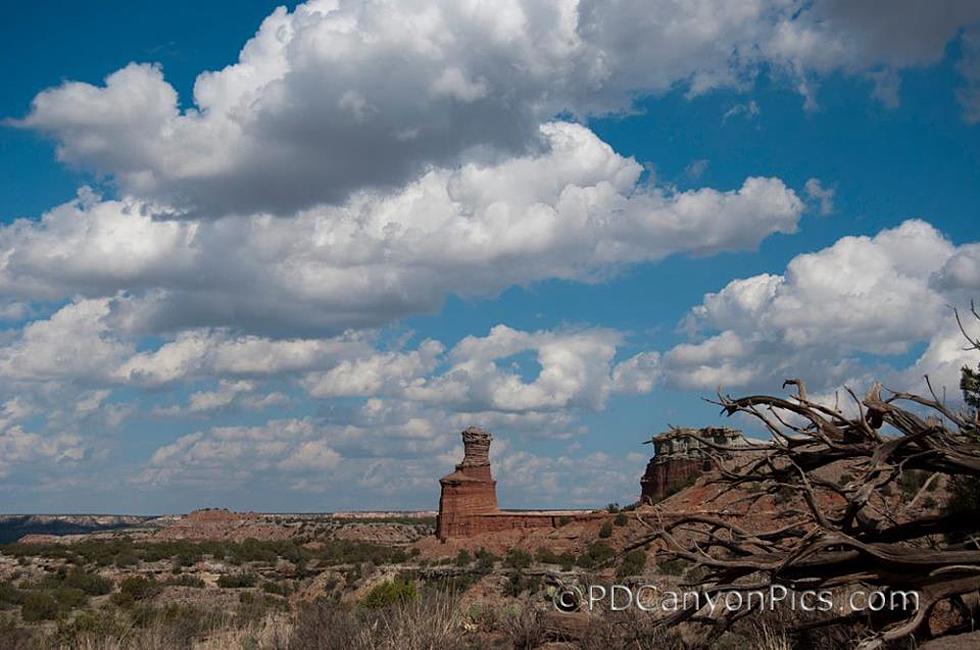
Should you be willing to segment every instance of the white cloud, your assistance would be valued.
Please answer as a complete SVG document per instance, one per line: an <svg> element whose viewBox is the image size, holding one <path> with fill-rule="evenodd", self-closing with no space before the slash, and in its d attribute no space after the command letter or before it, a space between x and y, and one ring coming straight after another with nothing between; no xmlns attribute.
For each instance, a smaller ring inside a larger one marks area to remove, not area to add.
<svg viewBox="0 0 980 650"><path fill-rule="evenodd" d="M380 353L352 360L345 360L324 373L312 373L303 379L303 385L311 396L319 398L347 396L360 396L364 397L403 392L411 385L418 382L433 369L444 348L439 342L428 340L420 345L419 349L404 353L398 352Z"/></svg>
<svg viewBox="0 0 980 650"><path fill-rule="evenodd" d="M825 188L819 179L814 178L810 178L806 183L804 188L808 198L818 203L820 214L825 216L831 214L834 209L834 200L836 192L833 188Z"/></svg>
<svg viewBox="0 0 980 650"><path fill-rule="evenodd" d="M92 381L106 380L108 372L132 352L132 346L113 338L105 318L109 313L111 302L107 299L93 299L74 302L61 308L48 319L35 321L25 325L16 338L9 344L0 346L0 376L18 380L40 381L65 378L83 378Z"/></svg>
<svg viewBox="0 0 980 650"><path fill-rule="evenodd" d="M794 233L804 205L778 178L748 178L738 190L723 192L708 188L679 192L639 184L641 165L619 155L586 128L568 123L550 123L541 128L546 150L496 164L469 164L455 170L433 170L394 194L361 193L341 207L321 206L286 219L260 215L198 222L152 219L150 206L131 200L98 202L81 199L48 212L40 222L20 221L0 229L0 286L6 293L33 299L64 299L78 294L119 297L112 307L116 328L154 334L196 327L227 327L279 336L379 325L408 314L435 310L447 293L475 296L493 295L507 287L552 278L591 280L627 264L658 260L675 253L709 254L721 251L751 249L772 233ZM195 341L182 341L188 354Z"/></svg>
<svg viewBox="0 0 980 650"><path fill-rule="evenodd" d="M21 125L53 135L61 160L114 178L124 193L161 201L187 213L215 215L259 211L287 214L322 202L339 203L359 189L400 186L433 165L453 167L473 158L520 154L537 145L539 124L565 111L577 115L627 109L635 96L663 92L682 84L694 95L719 87L746 87L764 66L788 76L814 106L815 77L837 71L875 76L877 97L897 96L897 69L936 63L959 30L980 18L980 7L971 0L945 0L926 9L916 0L879 4L828 0L814 2L698 0L622 0L615 3L567 0L547 4L509 0L488 5L445 2L309 2L292 11L276 9L241 50L238 61L222 70L202 72L195 81L193 106L181 112L176 92L156 65L132 64L108 76L102 86L71 81L39 93ZM962 73L970 80L972 67L964 63Z"/></svg>
<svg viewBox="0 0 980 650"><path fill-rule="evenodd" d="M112 374L118 382L153 386L183 380L212 376L271 376L331 366L343 358L362 353L370 348L359 335L349 335L328 339L295 339L275 340L254 336L234 336L223 330L189 330L181 333L174 339L153 350L141 352L125 360Z"/></svg>
<svg viewBox="0 0 980 650"><path fill-rule="evenodd" d="M591 330L560 332L523 332L498 324L486 337L467 336L449 352L450 364L442 373L427 380L412 383L402 392L407 399L440 404L462 412L495 411L519 413L577 408L601 410L612 392L644 392L650 390L659 372L658 355L644 352L618 364L612 363L621 335L609 330ZM528 380L520 367L507 366L507 361L525 353L533 353L537 367Z"/></svg>
<svg viewBox="0 0 980 650"><path fill-rule="evenodd" d="M50 465L75 462L84 458L88 450L79 436L66 434L51 436L44 436L26 431L18 425L0 431L0 478L6 477L15 465L37 463Z"/></svg>
<svg viewBox="0 0 980 650"><path fill-rule="evenodd" d="M958 368L967 356L955 351L950 305L963 305L967 296L961 289L975 288L972 261L975 243L956 247L927 222L909 219L898 227L882 231L873 237L845 237L826 249L793 258L782 275L763 274L733 281L717 293L708 293L701 304L694 308L684 324L688 333L709 332L705 340L677 345L663 356L666 380L680 386L713 390L718 387L762 386L770 390L783 379L798 376L810 381L815 392L832 390L850 378L894 380L893 387L922 389L921 374L930 373L951 389L956 388ZM895 369L888 359L907 354L914 344L929 343L921 358L908 369Z"/></svg>

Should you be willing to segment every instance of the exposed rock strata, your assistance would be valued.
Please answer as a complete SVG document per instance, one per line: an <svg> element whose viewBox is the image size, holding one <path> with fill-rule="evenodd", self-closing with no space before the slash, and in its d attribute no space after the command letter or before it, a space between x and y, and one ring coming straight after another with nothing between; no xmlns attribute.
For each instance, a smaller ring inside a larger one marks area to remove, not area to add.
<svg viewBox="0 0 980 650"><path fill-rule="evenodd" d="M470 427L462 432L464 447L464 457L452 473L440 479L441 490L439 514L437 518L436 535L441 540L462 537L468 537L484 533L515 529L547 527L556 527L573 520L593 518L596 514L579 511L537 511L523 512L499 510L496 494L496 481L492 478L489 454L492 434L478 427Z"/></svg>
<svg viewBox="0 0 980 650"><path fill-rule="evenodd" d="M712 464L707 454L708 446L697 438L709 440L716 445L724 447L736 447L746 444L740 431L725 427L708 427L700 429L676 429L655 436L649 441L654 447L654 455L649 462L641 481L641 502L646 503L656 503L694 482L698 477L712 469Z"/></svg>

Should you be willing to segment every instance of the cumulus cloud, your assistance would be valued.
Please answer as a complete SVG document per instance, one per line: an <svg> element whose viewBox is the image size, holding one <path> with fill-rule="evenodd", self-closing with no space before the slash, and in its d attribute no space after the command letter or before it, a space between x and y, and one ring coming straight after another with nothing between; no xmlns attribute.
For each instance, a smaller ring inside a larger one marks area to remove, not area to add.
<svg viewBox="0 0 980 650"><path fill-rule="evenodd" d="M651 387L658 371L657 355L648 353L641 354L614 365L613 360L620 337L616 332L604 330L588 330L576 332L523 332L499 324L485 337L467 336L450 351L451 364L441 375L409 387L404 394L411 399L449 404L462 411L488 411L521 412L583 408L601 410L612 391L638 392ZM508 368L501 362L532 350L538 369L532 379L525 379L519 368Z"/></svg>
<svg viewBox="0 0 980 650"><path fill-rule="evenodd" d="M704 389L753 385L770 387L785 378L804 375L817 391L834 388L852 377L894 379L898 388L920 387L922 375L928 373L953 390L957 384L958 365L967 357L961 350L954 354L951 305L963 305L968 296L961 288L975 288L972 259L976 243L957 247L925 221L909 220L897 227L882 231L873 237L844 237L826 249L793 258L782 275L764 274L732 281L719 292L707 294L701 304L692 309L684 324L688 332L706 334L705 338L676 346L664 355L664 372L671 384ZM906 355L915 344L928 343L927 349L910 369L895 368L887 359Z"/></svg>
<svg viewBox="0 0 980 650"><path fill-rule="evenodd" d="M48 319L34 321L26 325L9 344L0 346L0 375L15 380L40 381L65 378L88 379L92 381L106 380L108 372L134 350L132 345L114 338L105 319L109 312L111 302L107 299L93 299L74 302L60 309Z"/></svg>
<svg viewBox="0 0 980 650"><path fill-rule="evenodd" d="M806 183L804 188L808 198L813 201L818 202L820 214L825 216L831 214L834 209L834 200L836 192L833 188L824 187L819 179L811 178Z"/></svg>
<svg viewBox="0 0 980 650"><path fill-rule="evenodd" d="M325 372L308 373L301 383L311 396L319 398L350 396L388 397L435 405L462 413L527 413L566 410L578 408L601 410L612 393L648 393L658 379L660 371L659 356L656 352L642 352L617 363L614 358L623 338L618 332L601 329L525 332L498 324L485 336L467 336L445 354L442 344L431 340L423 342L416 350L378 353L342 362ZM535 367L521 368L520 356Z"/></svg>
<svg viewBox="0 0 980 650"><path fill-rule="evenodd" d="M5 478L15 465L23 465L37 463L52 464L56 465L78 461L84 458L88 450L78 435L65 434L50 436L44 436L26 431L20 426L14 426L4 430L0 429L0 478Z"/></svg>
<svg viewBox="0 0 980 650"><path fill-rule="evenodd" d="M329 339L284 339L276 340L255 336L235 336L224 330L191 330L182 332L173 340L165 343L154 349L138 353L127 359L113 371L113 376L118 382L150 386L209 376L241 376L252 377L271 376L332 365L343 358L361 353L370 347L360 335L346 335Z"/></svg>
<svg viewBox="0 0 980 650"><path fill-rule="evenodd" d="M539 143L539 124L562 112L584 115L627 109L635 96L663 92L682 84L694 95L719 87L745 87L764 66L790 77L813 106L815 77L836 71L873 76L878 97L897 96L897 69L935 63L960 29L980 19L980 7L970 0L949 0L926 7L916 0L879 4L825 0L809 3L646 0L533 2L511 0L490 5L443 2L370 3L312 1L289 11L277 8L242 49L237 62L219 71L203 71L195 81L192 106L181 111L177 94L156 65L134 63L109 75L102 86L70 81L37 94L22 125L54 136L61 160L114 178L124 193L163 202L184 213L216 215L260 211L285 214L320 203L340 203L359 189L400 186L432 166L455 166L467 160L524 153ZM972 79L970 64L964 64L963 75Z"/></svg>
<svg viewBox="0 0 980 650"><path fill-rule="evenodd" d="M455 170L433 170L394 194L362 193L341 207L318 207L286 219L260 215L211 221L170 221L151 218L152 208L134 199L98 202L83 198L54 209L37 222L22 220L0 229L0 290L24 298L62 299L81 293L94 297L124 295L113 305L117 327L150 334L196 327L226 327L277 335L380 325L407 314L435 310L448 292L468 296L490 296L510 286L552 278L592 280L625 264L657 260L674 253L709 254L721 251L751 249L772 233L794 233L804 206L795 193L776 178L749 178L736 190L722 191L706 188L680 192L640 184L641 167L634 159L622 157L583 126L560 122L546 124L540 132L549 145L544 151L490 165L472 163Z"/></svg>

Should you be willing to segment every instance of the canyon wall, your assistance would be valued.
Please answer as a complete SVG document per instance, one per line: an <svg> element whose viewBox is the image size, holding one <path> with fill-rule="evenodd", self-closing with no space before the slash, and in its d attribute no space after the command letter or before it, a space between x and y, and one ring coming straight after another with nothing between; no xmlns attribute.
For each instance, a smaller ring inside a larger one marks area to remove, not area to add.
<svg viewBox="0 0 980 650"><path fill-rule="evenodd" d="M649 462L641 481L641 503L656 503L693 483L698 477L712 469L712 463L707 454L708 446L702 440L707 440L716 445L736 448L746 444L740 431L725 427L708 427L699 429L676 429L655 436L649 441L654 447L654 455Z"/></svg>

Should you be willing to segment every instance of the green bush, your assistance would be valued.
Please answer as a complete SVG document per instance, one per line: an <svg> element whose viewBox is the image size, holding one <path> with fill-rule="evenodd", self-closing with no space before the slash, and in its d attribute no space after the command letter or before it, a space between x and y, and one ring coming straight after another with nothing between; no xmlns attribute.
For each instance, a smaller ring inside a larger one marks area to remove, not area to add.
<svg viewBox="0 0 980 650"><path fill-rule="evenodd" d="M540 547L535 554L536 561L540 563L551 564L559 564L560 562L559 556L551 550L545 547Z"/></svg>
<svg viewBox="0 0 980 650"><path fill-rule="evenodd" d="M600 538L606 539L611 537L613 530L611 522L605 521L601 526L598 534Z"/></svg>
<svg viewBox="0 0 980 650"><path fill-rule="evenodd" d="M59 626L58 637L63 647L80 647L79 637L102 638L125 635L126 631L124 621L119 620L111 610L92 611L86 610L81 612L70 620Z"/></svg>
<svg viewBox="0 0 980 650"><path fill-rule="evenodd" d="M413 601L417 598L417 592L415 582L407 579L396 579L376 585L364 598L362 602L366 606L373 609L381 608L398 603Z"/></svg>
<svg viewBox="0 0 980 650"><path fill-rule="evenodd" d="M610 513L614 514L619 512L620 508L618 503L611 503L609 504L608 504L606 509Z"/></svg>
<svg viewBox="0 0 980 650"><path fill-rule="evenodd" d="M634 549L626 554L617 570L617 576L620 577L634 576L642 573L645 567L647 558L645 551L638 549Z"/></svg>
<svg viewBox="0 0 980 650"><path fill-rule="evenodd" d="M205 582L199 577L193 575L183 574L170 579L165 582L166 585L191 587L196 588L205 588L206 586Z"/></svg>
<svg viewBox="0 0 980 650"><path fill-rule="evenodd" d="M575 563L576 559L571 553L565 552L560 555L558 559L560 564L563 571L571 571Z"/></svg>
<svg viewBox="0 0 980 650"><path fill-rule="evenodd" d="M628 521L627 515L621 512L614 517L613 522L615 525L621 527L627 525Z"/></svg>
<svg viewBox="0 0 980 650"><path fill-rule="evenodd" d="M154 579L150 579L140 576L131 576L124 579L120 584L120 590L112 595L112 601L121 607L130 607L137 603L151 599L159 593L161 587Z"/></svg>
<svg viewBox="0 0 980 650"><path fill-rule="evenodd" d="M139 563L139 557L135 554L131 552L122 552L113 557L113 564L119 568L135 566Z"/></svg>
<svg viewBox="0 0 980 650"><path fill-rule="evenodd" d="M50 591L50 593L55 599L61 607L67 610L75 609L84 607L88 602L88 597L82 590L68 587L59 587Z"/></svg>
<svg viewBox="0 0 980 650"><path fill-rule="evenodd" d="M456 557L455 561L456 565L462 567L467 566L472 562L472 558L469 552L465 549L460 549Z"/></svg>
<svg viewBox="0 0 980 650"><path fill-rule="evenodd" d="M253 574L242 572L234 574L225 574L220 576L217 581L217 586L223 588L246 588L255 586L257 582L257 577Z"/></svg>
<svg viewBox="0 0 980 650"><path fill-rule="evenodd" d="M532 562L532 558L530 554L520 549L512 548L506 554L504 562L506 566L516 569L524 569L530 566Z"/></svg>
<svg viewBox="0 0 980 650"><path fill-rule="evenodd" d="M481 547L475 554L476 560L476 570L480 573L490 573L494 568L496 563L499 559L497 556Z"/></svg>
<svg viewBox="0 0 980 650"><path fill-rule="evenodd" d="M518 597L525 591L532 595L540 590L542 582L540 576L526 576L523 571L518 570L512 573L504 586L504 594L511 597Z"/></svg>
<svg viewBox="0 0 980 650"><path fill-rule="evenodd" d="M284 596L289 595L290 591L289 585L270 581L267 581L262 584L262 590L269 594ZM326 590L330 592L330 589Z"/></svg>
<svg viewBox="0 0 980 650"><path fill-rule="evenodd" d="M32 591L25 596L21 605L21 616L25 622L37 622L47 620L51 620L56 619L60 610L57 600L49 593L38 591Z"/></svg>
<svg viewBox="0 0 980 650"><path fill-rule="evenodd" d="M86 572L79 568L75 568L66 575L63 582L66 587L77 589L89 595L103 595L111 592L113 585L112 581L100 575Z"/></svg>
<svg viewBox="0 0 980 650"><path fill-rule="evenodd" d="M24 593L9 582L0 582L0 609L8 609L20 605L24 597Z"/></svg>
<svg viewBox="0 0 980 650"><path fill-rule="evenodd" d="M584 568L596 568L613 557L615 553L611 547L604 542L597 541L590 544L577 560L577 564Z"/></svg>

